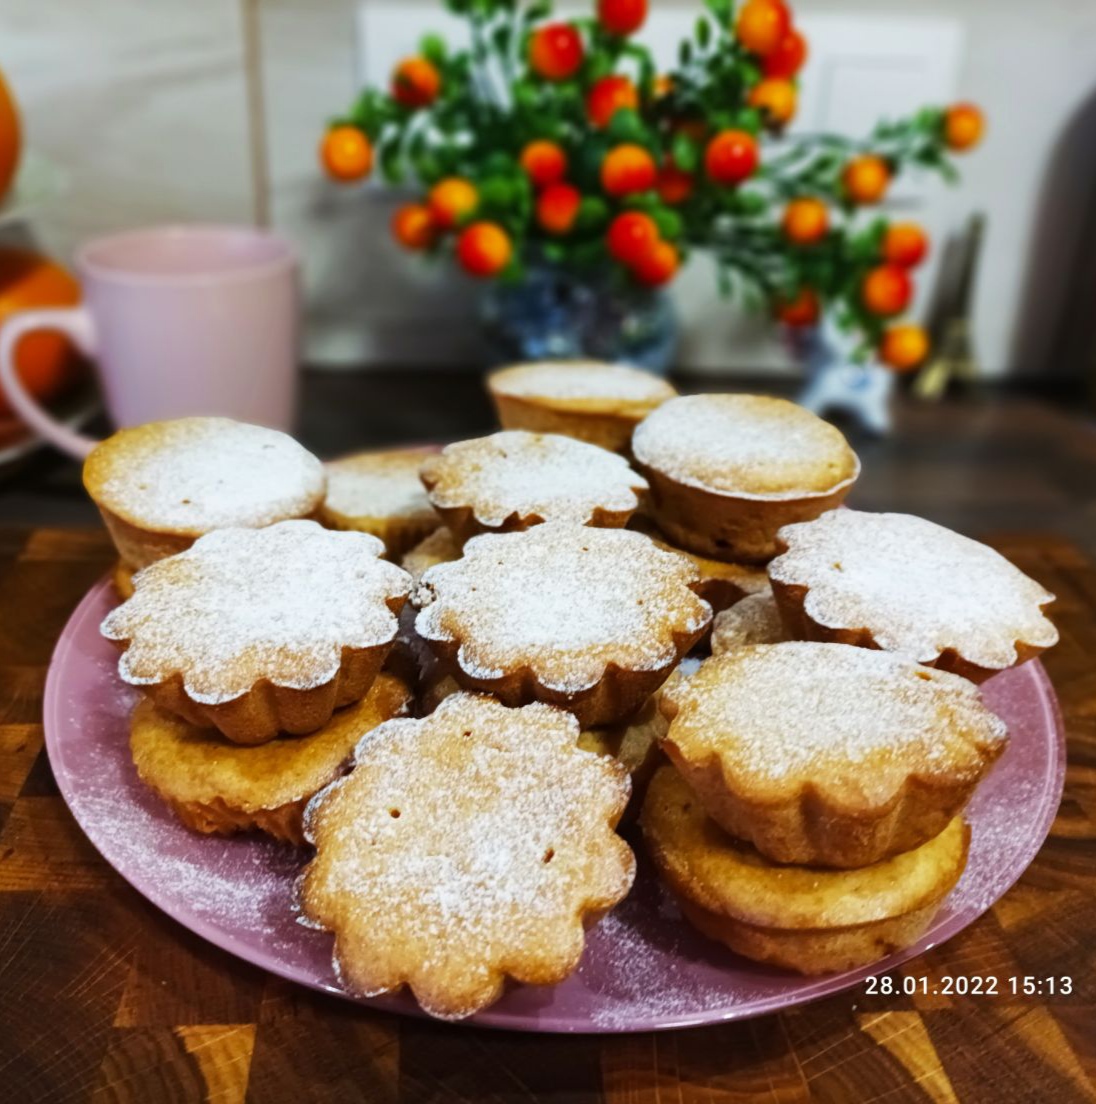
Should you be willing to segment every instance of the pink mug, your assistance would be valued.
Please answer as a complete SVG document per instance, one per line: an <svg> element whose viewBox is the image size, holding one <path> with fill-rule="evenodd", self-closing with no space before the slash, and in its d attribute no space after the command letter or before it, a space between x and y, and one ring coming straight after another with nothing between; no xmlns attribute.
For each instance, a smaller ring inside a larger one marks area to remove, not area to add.
<svg viewBox="0 0 1096 1104"><path fill-rule="evenodd" d="M28 394L15 373L13 355L20 337L37 329L63 331L85 355L95 357L108 415L117 427L196 414L221 415L281 429L290 429L295 413L298 373L298 262L292 247L279 237L249 227L185 225L134 231L95 240L81 249L76 260L85 298L78 308L22 311L9 317L0 330L0 384L16 413L45 439L80 459L98 443L61 425Z"/></svg>

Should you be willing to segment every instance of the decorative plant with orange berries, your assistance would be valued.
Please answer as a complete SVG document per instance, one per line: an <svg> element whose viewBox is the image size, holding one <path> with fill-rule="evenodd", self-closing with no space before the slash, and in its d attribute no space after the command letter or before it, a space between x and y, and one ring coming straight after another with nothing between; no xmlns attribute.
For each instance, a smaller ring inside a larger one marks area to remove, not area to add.
<svg viewBox="0 0 1096 1104"><path fill-rule="evenodd" d="M579 280L608 280L655 289L671 282L692 250L706 250L716 259L721 289L763 308L791 327L813 325L824 310L897 371L917 368L929 351L922 329L898 321L913 297L912 269L925 257L929 241L918 226L863 214L882 201L897 175L914 168L957 179L950 155L971 148L981 137L983 118L972 104L923 109L911 118L880 123L863 141L829 134L786 137L783 132L796 113L799 75L809 50L785 0L707 0L672 72L659 74L648 50L633 37L647 19L649 0L597 0L588 18L553 20L551 0L446 0L446 7L468 22L470 47L452 50L438 35L425 36L418 55L399 62L387 90L365 89L347 114L334 122L321 143L321 159L330 176L342 182L364 179L376 164L387 183L419 188L422 198L397 210L392 231L405 248L453 257L472 276L519 282L528 264L558 265Z"/></svg>

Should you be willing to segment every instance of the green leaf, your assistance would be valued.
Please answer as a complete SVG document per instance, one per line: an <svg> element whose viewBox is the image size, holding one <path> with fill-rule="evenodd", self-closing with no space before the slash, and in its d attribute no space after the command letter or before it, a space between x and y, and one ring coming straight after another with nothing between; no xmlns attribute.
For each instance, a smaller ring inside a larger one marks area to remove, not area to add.
<svg viewBox="0 0 1096 1104"><path fill-rule="evenodd" d="M649 137L648 131L639 115L635 110L628 108L621 108L614 113L606 132L611 140L615 143L626 142L634 142L641 143L647 141Z"/></svg>
<svg viewBox="0 0 1096 1104"><path fill-rule="evenodd" d="M733 8L733 0L704 0L705 6L710 10L720 26L726 26L730 24Z"/></svg>
<svg viewBox="0 0 1096 1104"><path fill-rule="evenodd" d="M598 230L607 223L609 216L609 205L599 197L585 197L581 202L576 220L575 229L581 234L587 234Z"/></svg>
<svg viewBox="0 0 1096 1104"><path fill-rule="evenodd" d="M680 43L679 50L679 61L682 67L688 67L691 63L693 59L693 49L692 44L689 40L684 40Z"/></svg>
<svg viewBox="0 0 1096 1104"><path fill-rule="evenodd" d="M701 152L699 144L686 135L678 133L674 138L671 147L671 156L676 166L683 172L690 173L697 171L700 165Z"/></svg>
<svg viewBox="0 0 1096 1104"><path fill-rule="evenodd" d="M419 46L420 53L425 59L438 66L444 65L447 57L447 46L444 39L436 33L427 33L421 38Z"/></svg>
<svg viewBox="0 0 1096 1104"><path fill-rule="evenodd" d="M661 207L652 211L652 217L662 237L670 241L676 241L681 235L683 231L683 222L681 218L676 212L665 207Z"/></svg>
<svg viewBox="0 0 1096 1104"><path fill-rule="evenodd" d="M694 36L698 45L703 49L707 48L711 41L712 30L710 22L705 17L701 16L697 18L695 27Z"/></svg>

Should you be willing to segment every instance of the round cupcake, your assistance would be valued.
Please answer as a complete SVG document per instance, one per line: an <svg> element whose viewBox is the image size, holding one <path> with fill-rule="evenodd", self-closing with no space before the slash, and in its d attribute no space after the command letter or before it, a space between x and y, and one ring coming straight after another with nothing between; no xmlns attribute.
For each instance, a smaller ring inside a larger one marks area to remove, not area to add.
<svg viewBox="0 0 1096 1104"><path fill-rule="evenodd" d="M190 417L122 429L93 449L83 467L84 487L98 507L125 567L131 572L185 550L206 533L223 528L261 528L281 521L312 517L322 505L326 485L323 464L289 436L278 431L218 417Z"/></svg>
<svg viewBox="0 0 1096 1104"><path fill-rule="evenodd" d="M318 519L329 528L367 532L384 542L389 559L396 560L437 529L442 522L430 504L419 476L422 465L436 453L436 449L395 449L395 450L359 453L328 462L325 466L327 477L327 493Z"/></svg>
<svg viewBox="0 0 1096 1104"><path fill-rule="evenodd" d="M839 431L810 412L784 399L745 395L700 395L672 399L647 418L637 429L632 442L636 465L650 483L650 510L659 528L675 543L701 555L724 560L767 563L777 552L776 532L785 524L810 520L841 504L860 474L859 460Z"/></svg>
<svg viewBox="0 0 1096 1104"><path fill-rule="evenodd" d="M661 878L675 895L685 918L702 933L750 959L811 976L846 970L872 963L919 940L960 878L967 862L971 831L958 816L936 836L919 847L865 867L845 871L772 863L748 845L723 832L705 813L687 784L671 767L663 767L652 779L640 817L645 842Z"/></svg>
<svg viewBox="0 0 1096 1104"><path fill-rule="evenodd" d="M559 361L522 364L501 370L488 377L487 386L503 428L563 434L618 452L627 452L635 426L660 405L678 394L669 383L647 372L629 366L598 361Z"/></svg>

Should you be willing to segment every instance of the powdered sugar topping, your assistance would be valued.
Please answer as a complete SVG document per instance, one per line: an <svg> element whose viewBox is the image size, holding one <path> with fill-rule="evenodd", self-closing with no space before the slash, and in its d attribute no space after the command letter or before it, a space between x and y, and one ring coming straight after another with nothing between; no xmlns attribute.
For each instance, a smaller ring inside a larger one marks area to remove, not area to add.
<svg viewBox="0 0 1096 1104"><path fill-rule="evenodd" d="M778 535L788 550L770 565L770 578L779 583L808 587L804 610L813 621L832 629L868 629L879 647L930 664L950 648L970 662L989 669L1003 669L1017 662L1016 642L1046 649L1058 640L1058 632L1041 610L1055 597L991 548L921 518L910 515L839 510L808 523L786 526Z"/></svg>
<svg viewBox="0 0 1096 1104"><path fill-rule="evenodd" d="M638 426L633 439L633 453L639 463L685 485L717 493L777 500L831 494L855 481L860 471L859 461L839 431L810 412L785 400L751 395L695 395L675 399L662 405Z"/></svg>
<svg viewBox="0 0 1096 1104"><path fill-rule="evenodd" d="M441 509L470 507L480 524L500 528L508 519L589 523L599 511L628 515L639 506L639 493L647 489L647 481L633 471L621 456L567 436L506 430L488 437L449 445L441 455L425 463L422 473L432 503Z"/></svg>
<svg viewBox="0 0 1096 1104"><path fill-rule="evenodd" d="M360 742L353 773L312 800L305 821L318 853L301 886L305 915L335 931L342 975L353 989L376 993L407 981L427 1011L456 1019L496 996L502 975L553 975L558 980L576 966L583 946L583 914L612 906L628 892L635 874L630 849L611 829L626 804L631 785L621 765L577 748L578 724L570 715L540 704L510 710L486 697L458 693L444 701L428 719L386 722Z"/></svg>
<svg viewBox="0 0 1096 1104"><path fill-rule="evenodd" d="M657 404L674 397L677 393L670 384L648 372L630 366L596 361L571 361L567 362L543 362L519 365L498 372L490 377L490 388L498 393L521 398L573 400L616 401Z"/></svg>
<svg viewBox="0 0 1096 1104"><path fill-rule="evenodd" d="M263 679L283 688L307 689L326 684L338 674L344 648L368 648L390 643L397 634L397 618L389 604L398 608L411 586L406 572L378 558L384 547L375 537L355 532L331 532L310 521L288 521L262 529L222 529L199 539L189 550L151 565L134 577L135 595L105 618L101 630L107 638L129 644L119 663L119 675L133 685L158 684L180 673L189 697L203 704L233 701Z"/></svg>
<svg viewBox="0 0 1096 1104"><path fill-rule="evenodd" d="M457 659L465 673L474 678L494 679L517 667L528 666L544 688L572 693L591 687L601 679L609 662L630 670L656 670L677 662L681 640L701 631L711 619L711 608L690 589L698 583L697 569L685 558L658 548L644 536L633 531L552 524L517 533L481 535L466 543L463 559L427 570L413 601L423 609L415 622L418 633L428 639L461 643Z"/></svg>
<svg viewBox="0 0 1096 1104"><path fill-rule="evenodd" d="M313 513L322 500L326 483L322 464L288 435L266 428L214 417L194 417L145 425L117 433L95 449L85 465L85 484L98 504L141 528L194 535L229 526L256 527Z"/></svg>
<svg viewBox="0 0 1096 1104"><path fill-rule="evenodd" d="M327 474L327 494L324 505L329 509L350 518L429 518L435 515L419 476L421 465L435 454L433 450L404 450L359 454L328 462L325 466Z"/></svg>
<svg viewBox="0 0 1096 1104"><path fill-rule="evenodd" d="M983 705L976 686L958 676L926 668L888 653L838 644L795 642L747 647L708 660L693 678L665 692L676 712L668 737L691 762L717 755L728 777L751 776L781 788L805 784L848 790L849 786L873 800L887 800L911 772L980 770L1008 736L1005 725Z"/></svg>

